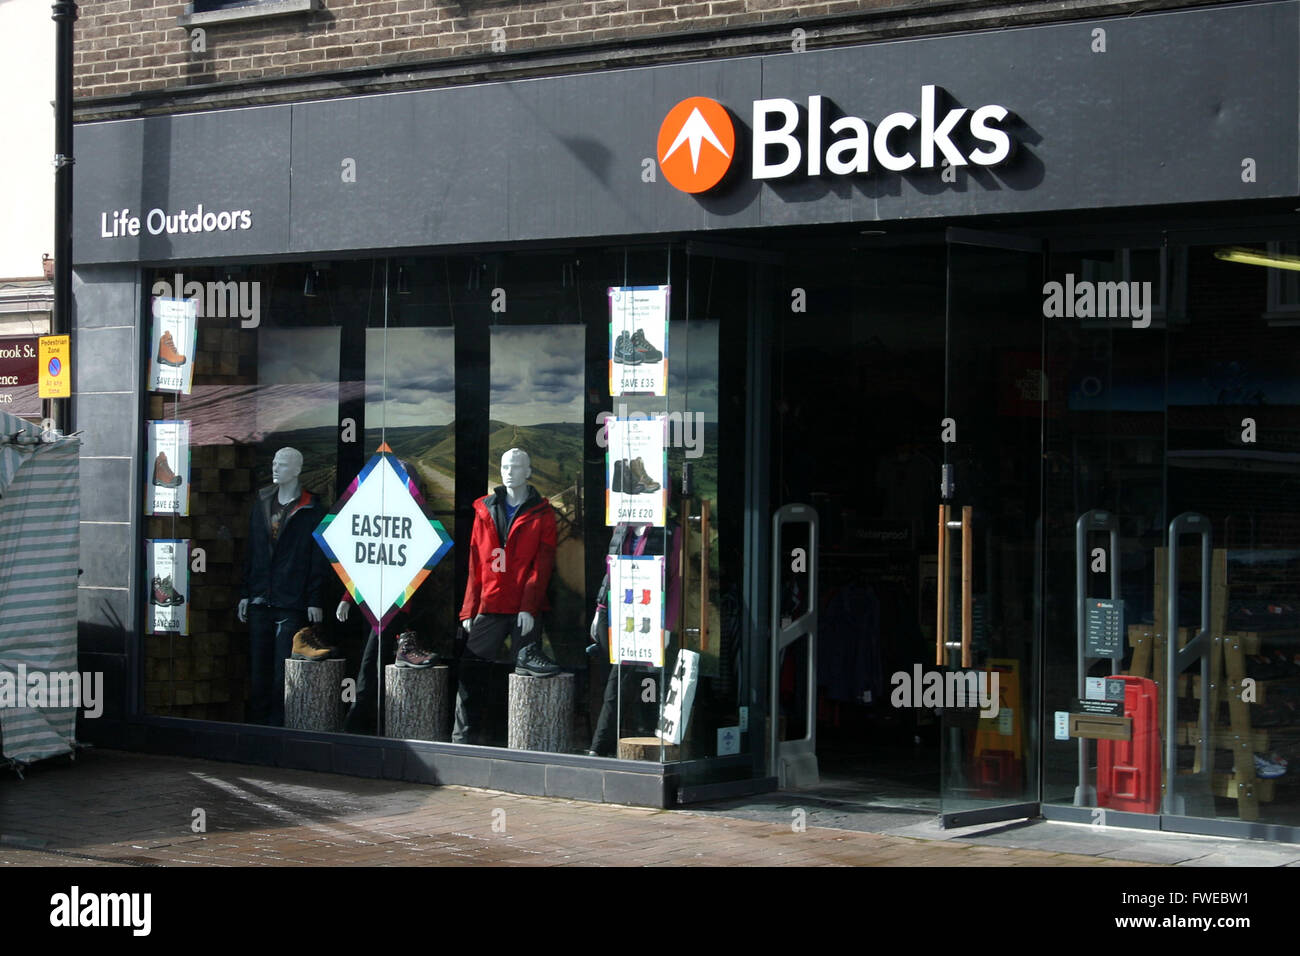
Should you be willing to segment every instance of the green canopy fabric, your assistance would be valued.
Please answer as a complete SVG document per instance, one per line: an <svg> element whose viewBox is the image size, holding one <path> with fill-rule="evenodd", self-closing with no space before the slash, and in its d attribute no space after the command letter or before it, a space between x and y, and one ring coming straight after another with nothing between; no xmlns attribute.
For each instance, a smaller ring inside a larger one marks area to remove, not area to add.
<svg viewBox="0 0 1300 956"><path fill-rule="evenodd" d="M27 688L15 694L20 677L51 673L72 674L77 668L77 586L79 547L79 440L70 437L42 444L38 427L0 411L0 755L22 764L69 752L74 745L76 712L74 707L20 706L28 700Z"/></svg>

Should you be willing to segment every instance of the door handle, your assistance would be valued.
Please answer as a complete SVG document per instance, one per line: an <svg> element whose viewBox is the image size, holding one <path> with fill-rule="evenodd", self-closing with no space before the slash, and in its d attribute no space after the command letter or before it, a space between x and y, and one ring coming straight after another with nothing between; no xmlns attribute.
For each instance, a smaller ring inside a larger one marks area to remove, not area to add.
<svg viewBox="0 0 1300 956"><path fill-rule="evenodd" d="M971 653L973 614L973 527L971 506L963 506L961 521L962 557L962 630L961 643L962 667L968 670L971 666Z"/></svg>
<svg viewBox="0 0 1300 956"><path fill-rule="evenodd" d="M678 563L680 574L681 597L679 610L682 640L679 647L687 648L686 639L693 629L689 625L689 618L687 614L687 597L691 583L691 566L689 561L690 549L691 527L694 518L691 514L691 500L687 497L682 497L680 507L680 513L683 517L680 526L680 547Z"/></svg>
<svg viewBox="0 0 1300 956"><path fill-rule="evenodd" d="M700 598L700 613L699 628L701 653L707 652L709 641L709 585L710 539L710 501L704 498L701 502L700 525L700 571L699 576Z"/></svg>
<svg viewBox="0 0 1300 956"><path fill-rule="evenodd" d="M938 540L938 563L936 589L937 595L935 664L942 667L945 662L945 645L947 634L947 581L949 569L949 562L947 534L950 505L941 503L939 507Z"/></svg>
<svg viewBox="0 0 1300 956"><path fill-rule="evenodd" d="M973 559L972 506L963 506L960 521L951 520L952 506L942 503L939 508L938 544L939 556L938 564L936 632L936 666L944 666L946 650L961 648L961 666L968 669L971 665L973 618ZM949 601L948 594L948 580L951 564L951 547L948 534L949 530L959 531L961 539L961 642L947 642Z"/></svg>
<svg viewBox="0 0 1300 956"><path fill-rule="evenodd" d="M706 652L709 646L710 586L710 526L711 504L710 499L701 499L699 503L699 514L690 514L690 507L686 507L686 519L682 525L681 578L681 585L683 597L681 613L685 636L698 638L700 653ZM690 577L689 551L690 530L692 525L698 527L700 552L698 570L699 612L698 627L686 626L687 620L684 598L694 584Z"/></svg>

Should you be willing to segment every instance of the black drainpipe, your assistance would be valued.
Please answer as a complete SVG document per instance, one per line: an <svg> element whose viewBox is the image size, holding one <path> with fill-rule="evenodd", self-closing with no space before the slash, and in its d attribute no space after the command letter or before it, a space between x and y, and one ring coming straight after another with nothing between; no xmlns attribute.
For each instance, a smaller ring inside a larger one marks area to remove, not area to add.
<svg viewBox="0 0 1300 956"><path fill-rule="evenodd" d="M52 18L56 24L55 156L54 291L51 333L57 335L71 335L72 200L74 159L72 154L73 136L72 109L73 53L73 25L78 17L77 4L71 0L61 0L53 4ZM72 431L71 402L67 399L49 399L45 416L53 419L54 426L66 433Z"/></svg>

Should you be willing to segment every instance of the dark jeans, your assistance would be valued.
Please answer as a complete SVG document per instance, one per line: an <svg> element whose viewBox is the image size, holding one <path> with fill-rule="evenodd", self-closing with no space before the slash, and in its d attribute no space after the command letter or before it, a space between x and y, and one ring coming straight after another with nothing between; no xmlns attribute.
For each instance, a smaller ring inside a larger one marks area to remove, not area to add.
<svg viewBox="0 0 1300 956"><path fill-rule="evenodd" d="M356 680L356 696L345 719L344 732L373 735L380 732L382 725L381 713L383 706L384 687L381 669L385 660L390 662L394 659L396 638L390 633L381 640L376 631L372 628L364 648Z"/></svg>
<svg viewBox="0 0 1300 956"><path fill-rule="evenodd" d="M284 662L292 654L293 635L308 623L305 610L272 607L264 604L250 604L247 611L250 634L250 659L251 681L249 708L249 722L281 727L284 723Z"/></svg>
<svg viewBox="0 0 1300 956"><path fill-rule="evenodd" d="M540 621L535 620L533 630L524 635L518 634L517 614L480 614L474 619L459 666L455 720L452 742L490 745L499 735L495 726L500 711L504 710L504 694L499 686L499 669L492 664L500 656L507 638L511 638L511 654L515 655L525 645L536 642L541 636Z"/></svg>

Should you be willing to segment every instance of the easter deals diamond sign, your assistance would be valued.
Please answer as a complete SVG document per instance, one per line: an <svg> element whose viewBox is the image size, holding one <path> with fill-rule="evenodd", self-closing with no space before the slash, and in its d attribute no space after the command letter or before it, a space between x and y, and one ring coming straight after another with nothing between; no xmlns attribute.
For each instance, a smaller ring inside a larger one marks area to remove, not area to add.
<svg viewBox="0 0 1300 956"><path fill-rule="evenodd" d="M423 500L415 483L385 442L376 452L313 534L353 599L374 627L382 629L407 602L454 544L439 521L424 516Z"/></svg>

